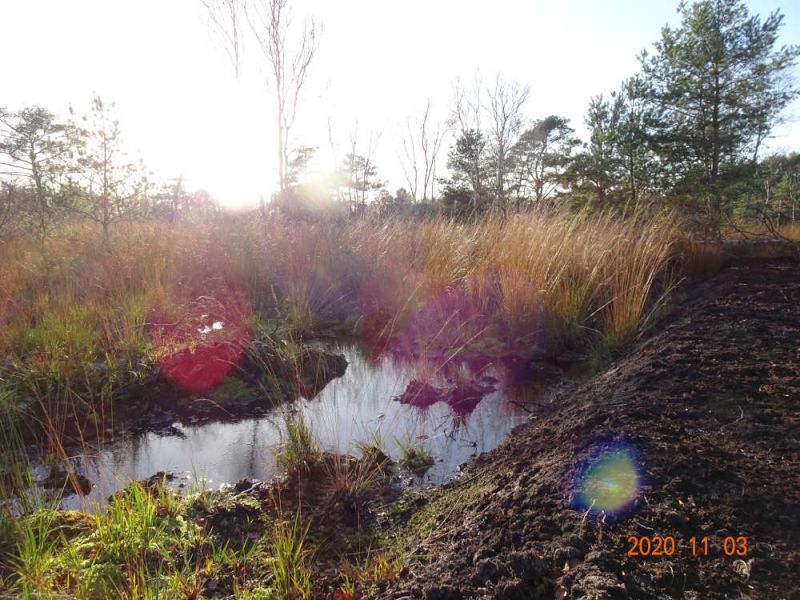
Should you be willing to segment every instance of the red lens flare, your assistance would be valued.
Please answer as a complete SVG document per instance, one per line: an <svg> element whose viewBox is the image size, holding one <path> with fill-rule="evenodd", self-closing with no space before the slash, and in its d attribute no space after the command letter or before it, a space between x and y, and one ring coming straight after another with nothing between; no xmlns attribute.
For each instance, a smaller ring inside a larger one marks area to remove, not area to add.
<svg viewBox="0 0 800 600"><path fill-rule="evenodd" d="M202 285L187 286L177 296L189 296L190 300L173 299L169 304L156 307L153 312L153 346L163 375L185 393L208 393L218 386L234 369L244 353L250 340L251 310L244 287L220 277L205 279ZM202 287L202 293L197 293Z"/></svg>

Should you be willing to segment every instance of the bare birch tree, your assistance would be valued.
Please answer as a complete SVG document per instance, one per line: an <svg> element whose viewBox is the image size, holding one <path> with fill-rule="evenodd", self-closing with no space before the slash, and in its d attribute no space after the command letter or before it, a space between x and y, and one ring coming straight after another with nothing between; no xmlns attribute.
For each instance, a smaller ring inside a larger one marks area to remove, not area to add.
<svg viewBox="0 0 800 600"><path fill-rule="evenodd" d="M472 88L468 90L458 79L454 86L453 97L454 107L448 124L455 129L457 141L466 141L470 151L466 153L468 158L465 170L472 189L471 210L476 213L480 197L483 193L484 185L486 154L486 146L482 130L482 100L483 94L481 80L476 76Z"/></svg>
<svg viewBox="0 0 800 600"><path fill-rule="evenodd" d="M223 48L232 64L237 79L239 78L242 61L244 43L241 22L245 14L244 0L201 0L210 21L211 26L215 33L221 40Z"/></svg>
<svg viewBox="0 0 800 600"><path fill-rule="evenodd" d="M268 62L270 69L266 77L275 94L279 177L279 189L282 194L289 188L289 171L291 143L290 136L296 120L300 94L306 82L310 66L319 47L321 27L312 19L304 23L296 40L291 40L289 36L294 33L290 16L287 8L288 0L254 0L250 23L260 49ZM298 45L293 50L290 45L294 41Z"/></svg>
<svg viewBox="0 0 800 600"><path fill-rule="evenodd" d="M504 216L508 214L508 206L505 183L508 171L509 155L512 148L516 143L523 128L524 122L521 110L529 95L529 89L528 85L520 86L514 82L508 82L498 75L495 80L494 88L489 91L488 109L492 127L491 133L495 156L495 194Z"/></svg>
<svg viewBox="0 0 800 600"><path fill-rule="evenodd" d="M421 116L414 119L409 118L406 123L406 131L402 140L403 154L400 159L406 180L409 186L412 197L415 202L418 198L418 190L421 183L423 201L435 199L435 178L436 162L447 131L440 123L431 123L431 103L429 99Z"/></svg>
<svg viewBox="0 0 800 600"><path fill-rule="evenodd" d="M268 65L265 75L268 85L273 91L276 102L277 148L279 189L282 195L290 187L291 147L291 134L296 121L301 92L306 83L310 67L319 47L321 27L313 18L307 21L299 28L293 24L287 0L201 0L213 23L226 45L226 50L233 63L238 76L240 72L241 60L244 44L241 28L242 18L246 18L257 45Z"/></svg>
<svg viewBox="0 0 800 600"><path fill-rule="evenodd" d="M371 193L379 191L384 185L377 177L377 168L372 159L377 149L381 136L380 132L371 131L366 141L365 149L361 151L357 122L351 130L349 137L349 150L345 156L339 169L339 180L346 190L346 199L351 214L358 214L364 211Z"/></svg>
<svg viewBox="0 0 800 600"><path fill-rule="evenodd" d="M417 192L419 180L419 168L416 144L416 140L411 125L411 119L409 118L406 123L406 130L402 138L402 143L403 155L399 157L400 163L413 201L417 202Z"/></svg>

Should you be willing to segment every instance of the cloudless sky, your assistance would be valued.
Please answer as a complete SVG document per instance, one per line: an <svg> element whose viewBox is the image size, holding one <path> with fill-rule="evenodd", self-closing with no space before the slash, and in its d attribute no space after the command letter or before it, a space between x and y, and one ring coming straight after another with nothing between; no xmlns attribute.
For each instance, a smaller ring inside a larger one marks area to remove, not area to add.
<svg viewBox="0 0 800 600"><path fill-rule="evenodd" d="M402 131L408 117L420 113L429 97L436 117L447 118L456 77L471 81L477 72L486 81L497 73L530 85L531 94L524 113L532 119L558 113L571 119L579 134L590 97L613 90L638 69L637 54L657 41L663 24L678 24L677 2L669 0L496 0L492 2L463 0L289 0L296 23L311 14L324 25L320 50L304 95L295 142L320 147L318 168L327 168L347 151L351 134L356 131L363 153L371 140L378 145L373 158L392 191L405 184L398 159ZM71 104L79 114L87 111L92 91L116 102L122 130L129 148L162 178L185 176L190 188L207 188L221 203L233 206L251 202L275 187L276 169L272 98L261 76L264 61L253 46L245 50L243 75L237 80L222 46L210 27L200 0L4 0L0 6L0 105L11 110L36 103L65 116ZM780 43L800 43L800 2L749 0L750 11L763 16L778 8L785 16ZM800 150L800 102L795 102L786 113L789 121L775 132L767 150ZM329 123L335 143L329 144Z"/></svg>

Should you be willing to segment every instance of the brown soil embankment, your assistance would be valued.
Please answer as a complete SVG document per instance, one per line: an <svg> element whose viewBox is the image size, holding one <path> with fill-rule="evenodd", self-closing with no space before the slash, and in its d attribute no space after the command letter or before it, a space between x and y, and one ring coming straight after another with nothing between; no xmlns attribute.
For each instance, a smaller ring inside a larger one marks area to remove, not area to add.
<svg viewBox="0 0 800 600"><path fill-rule="evenodd" d="M740 260L709 281L653 335L612 368L554 399L496 450L478 458L462 479L436 493L408 521L417 536L407 574L381 597L445 599L454 598L800 598L800 261L794 259ZM582 473L603 457L604 450L626 453L635 459L639 478L629 506L622 513L583 510L577 503ZM631 538L673 537L677 546L671 556L630 556Z"/></svg>

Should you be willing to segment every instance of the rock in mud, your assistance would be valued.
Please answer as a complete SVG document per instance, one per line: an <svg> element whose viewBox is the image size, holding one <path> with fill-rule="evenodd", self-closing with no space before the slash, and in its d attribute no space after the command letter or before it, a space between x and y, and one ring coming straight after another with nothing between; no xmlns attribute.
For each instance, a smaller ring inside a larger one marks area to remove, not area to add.
<svg viewBox="0 0 800 600"><path fill-rule="evenodd" d="M465 416L472 413L486 394L494 390L494 386L483 383L480 380L475 382L470 382L454 386L448 393L445 399L455 413L461 416Z"/></svg>
<svg viewBox="0 0 800 600"><path fill-rule="evenodd" d="M63 489L63 496L70 496L78 493L85 495L91 492L93 485L90 479L82 475L73 473L69 474L62 468L52 470L48 476L41 484L44 489Z"/></svg>
<svg viewBox="0 0 800 600"><path fill-rule="evenodd" d="M445 398L445 392L427 383L422 382L416 379L412 379L403 393L393 399L403 404L407 404L421 408L426 408Z"/></svg>
<svg viewBox="0 0 800 600"><path fill-rule="evenodd" d="M453 384L449 389L442 389L413 378L403 393L394 399L403 404L407 404L421 408L426 408L440 401L446 402L458 416L465 416L471 413L484 396L495 389L495 384L497 380L491 377L484 377L474 381Z"/></svg>
<svg viewBox="0 0 800 600"><path fill-rule="evenodd" d="M302 356L299 366L300 372L300 390L302 394L308 397L316 396L332 379L343 376L348 366L347 361L343 355L330 352L320 348L308 347L303 349Z"/></svg>

